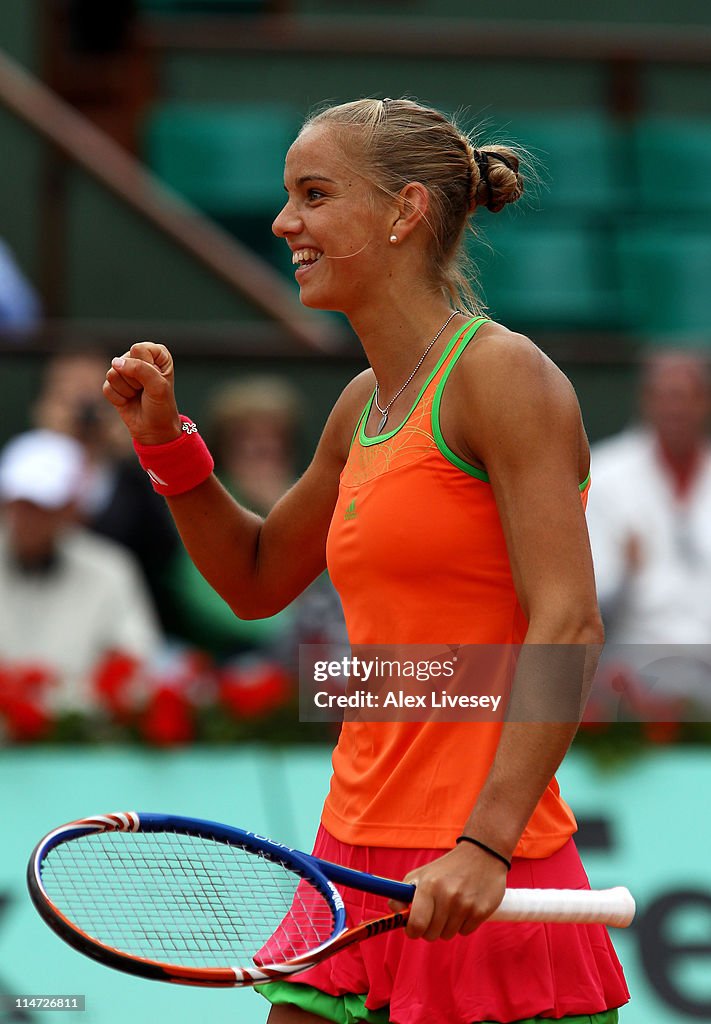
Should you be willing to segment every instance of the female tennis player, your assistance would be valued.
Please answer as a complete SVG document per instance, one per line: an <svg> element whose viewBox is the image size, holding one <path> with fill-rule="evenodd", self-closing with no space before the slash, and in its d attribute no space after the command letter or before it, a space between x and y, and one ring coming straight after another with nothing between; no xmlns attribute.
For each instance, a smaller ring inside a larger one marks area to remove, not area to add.
<svg viewBox="0 0 711 1024"><path fill-rule="evenodd" d="M589 466L588 445L574 391L566 378L532 342L483 316L459 268L463 231L480 206L496 212L520 197L523 187L517 154L508 148L477 145L440 113L408 100L365 100L328 108L307 121L286 157L286 202L272 228L290 247L304 305L346 313L371 365L345 388L331 413L310 467L264 520L237 505L211 473L212 462L194 424L179 415L173 391L174 362L164 346L143 341L112 362L103 390L130 430L141 462L167 500L187 549L204 576L242 618L268 616L285 606L327 566L342 600L352 644L522 645L514 686L525 707L546 706L585 683L572 677L569 651L595 651L602 638L584 515ZM292 981L265 985L271 1024L345 1020L407 1024L465 1024L560 1019L611 1024L628 995L619 965L602 926L486 923L508 887L588 887L572 838L576 825L553 777L575 732L576 722L554 723L546 712L502 722L345 722L333 758L333 775L314 852L326 859L417 884L408 928L348 949ZM386 908L375 899L345 892L352 921Z"/></svg>

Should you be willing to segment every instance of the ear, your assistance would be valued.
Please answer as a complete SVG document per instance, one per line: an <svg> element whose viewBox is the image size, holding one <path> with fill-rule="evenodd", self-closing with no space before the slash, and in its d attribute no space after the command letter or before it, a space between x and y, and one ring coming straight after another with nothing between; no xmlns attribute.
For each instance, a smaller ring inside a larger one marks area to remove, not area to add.
<svg viewBox="0 0 711 1024"><path fill-rule="evenodd" d="M429 207L429 193L426 187L418 182L410 182L400 192L398 198L398 214L392 225L392 232L401 242L408 235L426 218Z"/></svg>

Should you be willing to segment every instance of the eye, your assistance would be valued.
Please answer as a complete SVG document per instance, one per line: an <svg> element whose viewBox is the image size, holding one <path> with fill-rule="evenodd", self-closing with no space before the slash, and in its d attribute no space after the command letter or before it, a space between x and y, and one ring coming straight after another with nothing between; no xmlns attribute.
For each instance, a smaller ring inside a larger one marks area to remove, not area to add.
<svg viewBox="0 0 711 1024"><path fill-rule="evenodd" d="M325 197L325 193L318 189L314 188L307 189L307 199L310 201L317 201Z"/></svg>

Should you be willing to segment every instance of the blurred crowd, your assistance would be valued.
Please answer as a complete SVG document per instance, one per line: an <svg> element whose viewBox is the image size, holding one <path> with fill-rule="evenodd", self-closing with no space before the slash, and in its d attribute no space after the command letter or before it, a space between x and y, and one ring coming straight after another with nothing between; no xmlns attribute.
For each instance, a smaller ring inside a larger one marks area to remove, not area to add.
<svg viewBox="0 0 711 1024"><path fill-rule="evenodd" d="M108 358L95 350L66 350L49 360L31 412L32 429L10 439L0 454L0 722L7 740L75 736L80 720L98 731L109 721L159 744L200 738L199 717L211 722L215 736L229 736L220 717L253 722L287 707L296 721L299 644L324 643L341 652L348 645L339 599L325 574L288 608L270 619L242 622L210 588L184 552L163 499L156 495L136 460L126 432L100 393ZM635 420L624 431L593 446L588 519L599 597L608 639L601 670L602 688L593 694L591 717L645 716L664 721L683 714L684 701L711 706L711 447L711 376L708 363L699 353L676 350L653 353L641 367ZM210 445L222 483L243 503L264 516L297 477L303 413L301 394L284 377L266 376L228 381L211 395L201 428Z"/></svg>
<svg viewBox="0 0 711 1024"><path fill-rule="evenodd" d="M294 705L297 696L299 644L307 643L345 644L345 628L338 598L325 573L294 604L269 620L241 621L206 583L184 552L166 505L139 466L124 427L100 393L109 358L96 351L62 351L47 364L32 412L33 428L11 439L0 453L0 719L9 740L72 736L90 723L100 737L104 725L117 723L153 742L182 742L196 737L208 711L252 719ZM264 516L296 478L303 409L298 391L285 378L264 376L229 382L211 396L202 430L210 442L221 481L240 501Z"/></svg>

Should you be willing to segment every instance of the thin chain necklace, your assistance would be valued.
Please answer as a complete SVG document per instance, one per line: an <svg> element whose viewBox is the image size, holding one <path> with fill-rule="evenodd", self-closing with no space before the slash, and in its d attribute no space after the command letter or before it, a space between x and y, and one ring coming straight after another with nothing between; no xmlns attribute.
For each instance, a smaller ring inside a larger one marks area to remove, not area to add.
<svg viewBox="0 0 711 1024"><path fill-rule="evenodd" d="M376 379L374 399L375 405L378 411L381 415L381 419L379 423L377 433L382 433L387 423L390 408L396 400L403 392L412 381L427 355L451 321L460 311L454 310L449 316L445 322L425 349L421 357L411 373L401 387L384 407L381 407L379 403L379 385Z"/></svg>

